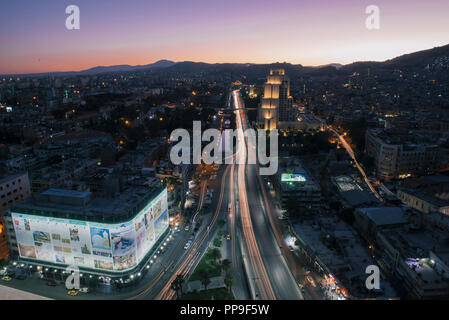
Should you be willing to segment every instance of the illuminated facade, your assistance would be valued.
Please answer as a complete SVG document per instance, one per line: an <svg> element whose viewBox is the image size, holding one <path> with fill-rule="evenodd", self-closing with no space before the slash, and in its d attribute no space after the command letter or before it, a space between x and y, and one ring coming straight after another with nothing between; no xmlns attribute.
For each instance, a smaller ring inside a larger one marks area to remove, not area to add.
<svg viewBox="0 0 449 320"><path fill-rule="evenodd" d="M290 94L290 83L288 78L285 74L285 70L281 69L272 69L267 77L267 80L264 86L263 96L259 108L258 119L259 127L264 128L266 130L279 129L279 122L285 121L286 122L295 121L295 115L293 111L293 100Z"/></svg>
<svg viewBox="0 0 449 320"><path fill-rule="evenodd" d="M27 263L64 268L68 265L73 265L91 272L104 275L123 275L133 271L144 265L154 249L167 232L169 227L168 219L167 188L161 187L152 189L138 188L131 189L114 198L93 198L91 193L68 190L50 189L30 200L21 203L11 208L9 214L11 218L15 237L10 246L18 249L16 258Z"/></svg>

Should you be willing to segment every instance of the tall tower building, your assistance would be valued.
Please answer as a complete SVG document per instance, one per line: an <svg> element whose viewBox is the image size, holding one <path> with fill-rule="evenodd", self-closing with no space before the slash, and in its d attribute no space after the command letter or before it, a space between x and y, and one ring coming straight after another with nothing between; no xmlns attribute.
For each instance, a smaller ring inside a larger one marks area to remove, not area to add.
<svg viewBox="0 0 449 320"><path fill-rule="evenodd" d="M279 122L286 122L295 121L296 116L293 110L293 100L290 94L290 82L288 78L285 74L285 69L272 69L267 77L267 80L264 86L264 92L260 107L259 106L258 118L259 126L266 130L279 129Z"/></svg>

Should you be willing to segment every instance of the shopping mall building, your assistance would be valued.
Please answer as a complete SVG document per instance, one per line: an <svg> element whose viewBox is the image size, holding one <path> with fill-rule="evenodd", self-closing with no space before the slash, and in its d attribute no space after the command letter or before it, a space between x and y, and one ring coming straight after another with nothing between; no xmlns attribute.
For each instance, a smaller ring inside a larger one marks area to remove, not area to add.
<svg viewBox="0 0 449 320"><path fill-rule="evenodd" d="M133 185L110 196L94 197L92 193L60 189L50 189L21 202L10 208L4 216L8 244L11 254L11 259L21 266L41 272L44 277L63 281L68 266L76 266L84 277L106 279L110 282L126 281L139 276L149 268L153 257L160 248L169 233L169 221L167 203L167 189L160 183L150 185Z"/></svg>

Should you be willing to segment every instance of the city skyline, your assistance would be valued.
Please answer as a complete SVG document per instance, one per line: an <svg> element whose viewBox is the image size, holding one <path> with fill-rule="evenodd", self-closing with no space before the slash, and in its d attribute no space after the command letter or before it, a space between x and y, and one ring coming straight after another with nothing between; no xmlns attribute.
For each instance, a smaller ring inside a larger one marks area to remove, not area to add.
<svg viewBox="0 0 449 320"><path fill-rule="evenodd" d="M376 0L246 0L128 0L38 0L16 0L2 3L0 82L0 300L140 300L151 301L150 317L160 307L167 318L274 315L305 306L306 300L325 307L312 309L316 316L325 317L321 309L336 312L336 304L326 309L326 301L337 300L449 300L449 34L449 0ZM161 306L160 300L177 302Z"/></svg>
<svg viewBox="0 0 449 320"><path fill-rule="evenodd" d="M5 11L10 13L0 24L2 30L11 30L0 35L0 42L8 44L3 50L3 58L0 64L0 74L20 74L85 70L96 66L123 65L143 65L163 59L178 61L199 61L209 63L272 63L286 61L295 64L314 66L336 63L346 64L356 61L383 61L405 54L448 44L449 38L444 31L449 28L449 23L444 14L449 8L447 1L433 0L432 5L401 0L392 3L382 0L375 3L380 9L380 30L369 30L365 27L366 7L372 3L368 1L341 1L337 4L327 0L321 2L281 0L274 5L267 1L247 2L228 1L223 3L196 0L188 3L181 1L149 2L135 0L125 5L119 1L97 2L77 1L80 11L81 30L66 30L65 25L65 8L72 3L68 2L41 1L37 3L22 1L4 4Z"/></svg>

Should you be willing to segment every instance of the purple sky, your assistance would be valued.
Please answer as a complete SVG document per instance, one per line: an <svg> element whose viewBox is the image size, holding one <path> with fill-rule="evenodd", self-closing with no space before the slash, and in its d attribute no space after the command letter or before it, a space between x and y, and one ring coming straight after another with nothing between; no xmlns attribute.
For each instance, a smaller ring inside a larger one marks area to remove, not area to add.
<svg viewBox="0 0 449 320"><path fill-rule="evenodd" d="M0 37L1 48L0 59L0 74L79 70L99 65L132 64L147 64L162 59L181 61L270 63L280 61L310 65L333 63L348 63L360 60L384 60L403 54L449 44L449 0L274 0L70 0L15 0L1 2ZM79 5L81 13L81 30L68 31L65 27L65 7L71 4ZM381 29L373 31L365 29L365 8L373 3L381 8Z"/></svg>

